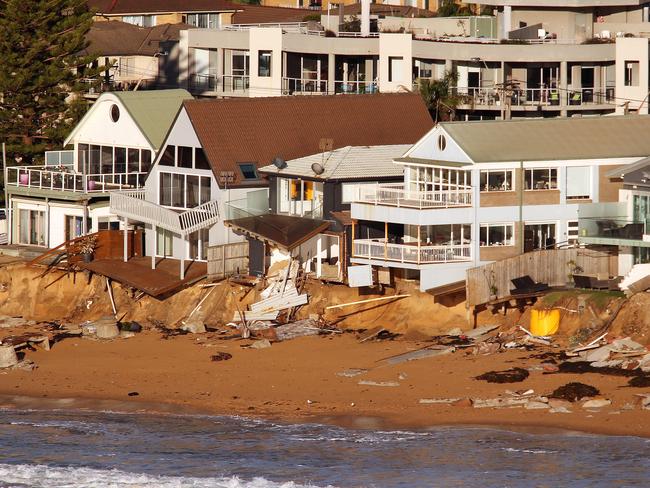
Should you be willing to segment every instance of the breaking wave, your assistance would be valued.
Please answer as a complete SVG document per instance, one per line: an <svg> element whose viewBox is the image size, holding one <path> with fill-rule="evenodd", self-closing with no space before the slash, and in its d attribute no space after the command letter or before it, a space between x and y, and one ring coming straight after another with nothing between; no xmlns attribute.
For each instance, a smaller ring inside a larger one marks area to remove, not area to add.
<svg viewBox="0 0 650 488"><path fill-rule="evenodd" d="M295 483L291 481L283 482L273 482L261 477L246 480L235 477L219 477L203 478L160 476L125 472L118 470L102 470L89 468L67 467L54 467L43 465L18 464L20 465L0 464L0 486L10 488L58 488L62 487L71 488L122 488L126 487L139 488L153 487L160 488L318 488L314 485L304 485Z"/></svg>

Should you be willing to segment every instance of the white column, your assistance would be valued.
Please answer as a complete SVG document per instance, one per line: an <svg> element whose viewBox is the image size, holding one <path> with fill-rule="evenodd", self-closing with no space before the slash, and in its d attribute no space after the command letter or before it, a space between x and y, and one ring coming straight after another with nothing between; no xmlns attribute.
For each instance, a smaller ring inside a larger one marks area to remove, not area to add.
<svg viewBox="0 0 650 488"><path fill-rule="evenodd" d="M157 227L152 225L152 229L154 238L153 245L151 251L151 269L154 270L156 269L156 262L157 240L158 236Z"/></svg>
<svg viewBox="0 0 650 488"><path fill-rule="evenodd" d="M504 6L503 12L502 25L503 30L502 35L502 39L509 39L509 33L511 30L511 22L512 6Z"/></svg>
<svg viewBox="0 0 650 488"><path fill-rule="evenodd" d="M182 236L182 240L184 249L183 249L181 253L180 268L180 278L182 281L185 277L185 258L188 257L188 250L186 238L185 236Z"/></svg>
<svg viewBox="0 0 650 488"><path fill-rule="evenodd" d="M125 217L123 220L123 261L126 262L128 261L128 218Z"/></svg>
<svg viewBox="0 0 650 488"><path fill-rule="evenodd" d="M370 33L370 0L361 0L361 37L368 37ZM339 8L342 8L342 5L339 4Z"/></svg>
<svg viewBox="0 0 650 488"><path fill-rule="evenodd" d="M320 234L318 235L317 244L317 251L316 272L316 278L320 278L322 271L321 252L322 254L322 235Z"/></svg>

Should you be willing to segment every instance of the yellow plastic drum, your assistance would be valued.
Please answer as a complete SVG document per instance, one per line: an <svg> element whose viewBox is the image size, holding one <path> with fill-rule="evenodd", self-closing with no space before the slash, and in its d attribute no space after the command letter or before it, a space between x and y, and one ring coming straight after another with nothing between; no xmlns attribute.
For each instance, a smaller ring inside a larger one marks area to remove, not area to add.
<svg viewBox="0 0 650 488"><path fill-rule="evenodd" d="M556 309L548 310L541 310L531 309L530 326L530 331L533 335L540 336L547 336L555 334L559 330L560 316L560 311Z"/></svg>

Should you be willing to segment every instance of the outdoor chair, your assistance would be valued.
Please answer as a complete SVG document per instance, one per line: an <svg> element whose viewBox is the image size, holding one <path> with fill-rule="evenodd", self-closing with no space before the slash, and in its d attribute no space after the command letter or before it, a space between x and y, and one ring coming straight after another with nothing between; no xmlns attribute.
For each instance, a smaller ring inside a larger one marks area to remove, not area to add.
<svg viewBox="0 0 650 488"><path fill-rule="evenodd" d="M515 288L510 290L512 295L519 295L540 292L549 289L549 285L545 283L539 283L534 281L529 275L526 275L518 278L510 279Z"/></svg>

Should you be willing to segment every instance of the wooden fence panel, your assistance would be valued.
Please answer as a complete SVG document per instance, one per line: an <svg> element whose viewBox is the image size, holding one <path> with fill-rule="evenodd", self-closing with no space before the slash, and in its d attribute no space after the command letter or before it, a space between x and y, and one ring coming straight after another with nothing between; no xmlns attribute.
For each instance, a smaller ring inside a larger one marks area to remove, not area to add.
<svg viewBox="0 0 650 488"><path fill-rule="evenodd" d="M578 248L574 249L541 250L523 254L467 270L466 288L468 306L474 306L488 302L495 293L498 299L510 295L510 290L513 286L510 280L521 276L528 275L536 281L547 283L551 286L561 287L573 284L572 274L575 269L578 274L607 274L615 277L618 273L617 257L605 252L595 250Z"/></svg>
<svg viewBox="0 0 650 488"><path fill-rule="evenodd" d="M217 279L222 278L236 274L248 274L248 260L249 248L248 242L242 242L208 247L208 256L207 269L208 277Z"/></svg>

